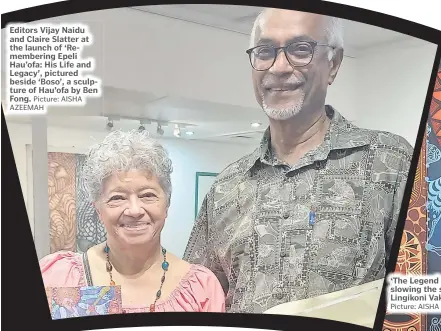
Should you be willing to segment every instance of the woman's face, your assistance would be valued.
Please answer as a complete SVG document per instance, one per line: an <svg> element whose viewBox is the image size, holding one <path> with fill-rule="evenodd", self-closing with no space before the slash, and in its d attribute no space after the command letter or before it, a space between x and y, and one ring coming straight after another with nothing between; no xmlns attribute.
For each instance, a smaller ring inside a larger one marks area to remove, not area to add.
<svg viewBox="0 0 441 331"><path fill-rule="evenodd" d="M168 209L166 196L160 185L156 176L147 175L138 171L130 171L115 174L107 178L103 181L102 194L99 201L96 206L100 219L106 228L108 239L117 243L119 247L123 249L135 245L140 245L159 240L160 234L163 228Z"/></svg>

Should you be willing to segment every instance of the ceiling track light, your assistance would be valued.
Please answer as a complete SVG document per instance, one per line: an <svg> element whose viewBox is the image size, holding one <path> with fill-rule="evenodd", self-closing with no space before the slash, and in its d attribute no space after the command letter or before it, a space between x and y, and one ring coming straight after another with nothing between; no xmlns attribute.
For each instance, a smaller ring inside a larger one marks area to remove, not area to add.
<svg viewBox="0 0 441 331"><path fill-rule="evenodd" d="M113 120L109 118L107 119L106 128L109 132L110 131L112 130L114 126L113 121Z"/></svg>
<svg viewBox="0 0 441 331"><path fill-rule="evenodd" d="M161 123L158 122L157 125L157 134L161 136L164 134L164 130L162 128Z"/></svg>
<svg viewBox="0 0 441 331"><path fill-rule="evenodd" d="M173 132L173 133L175 137L179 137L181 136L181 132L180 128L178 124L175 124L175 128Z"/></svg>
<svg viewBox="0 0 441 331"><path fill-rule="evenodd" d="M138 127L138 131L140 131L141 132L146 130L145 126L144 125L144 124L148 124L152 123L150 121L140 120L140 126Z"/></svg>

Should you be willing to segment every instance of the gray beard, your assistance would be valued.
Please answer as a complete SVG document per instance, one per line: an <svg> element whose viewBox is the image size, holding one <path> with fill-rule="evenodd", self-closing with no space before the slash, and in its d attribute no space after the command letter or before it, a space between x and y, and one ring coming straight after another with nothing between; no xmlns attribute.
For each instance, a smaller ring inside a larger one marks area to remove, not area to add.
<svg viewBox="0 0 441 331"><path fill-rule="evenodd" d="M269 107L265 101L265 99L263 95L262 96L262 107L267 116L271 119L280 121L289 119L297 115L302 109L304 101L304 93L302 92L300 99L296 102L286 107L276 108Z"/></svg>

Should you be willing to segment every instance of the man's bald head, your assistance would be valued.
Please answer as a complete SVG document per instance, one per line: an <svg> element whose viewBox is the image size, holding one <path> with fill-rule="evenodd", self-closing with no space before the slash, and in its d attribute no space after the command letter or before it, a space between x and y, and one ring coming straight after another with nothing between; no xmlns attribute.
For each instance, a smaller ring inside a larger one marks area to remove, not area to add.
<svg viewBox="0 0 441 331"><path fill-rule="evenodd" d="M310 13L311 17L322 17L324 24L324 30L326 38L325 42L334 47L344 49L343 26L342 19L339 18ZM275 12L281 12L294 13L297 11L281 9L273 8L266 8L256 17L251 33L249 49L255 46L258 38L268 16Z"/></svg>

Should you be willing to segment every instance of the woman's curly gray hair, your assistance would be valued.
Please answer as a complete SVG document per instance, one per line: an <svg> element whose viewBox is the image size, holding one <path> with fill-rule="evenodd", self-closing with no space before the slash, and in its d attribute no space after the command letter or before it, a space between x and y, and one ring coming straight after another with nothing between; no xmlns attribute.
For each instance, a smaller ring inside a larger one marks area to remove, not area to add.
<svg viewBox="0 0 441 331"><path fill-rule="evenodd" d="M168 205L170 204L172 187L171 183L172 163L165 148L158 142L154 139L150 137L148 131L142 131L134 130L127 132L116 130L107 135L101 143L91 146L88 155L82 168L83 183L90 199L94 202L98 200L102 192L102 188L103 180L115 173L133 170L149 173L157 177L162 188L166 195Z"/></svg>

